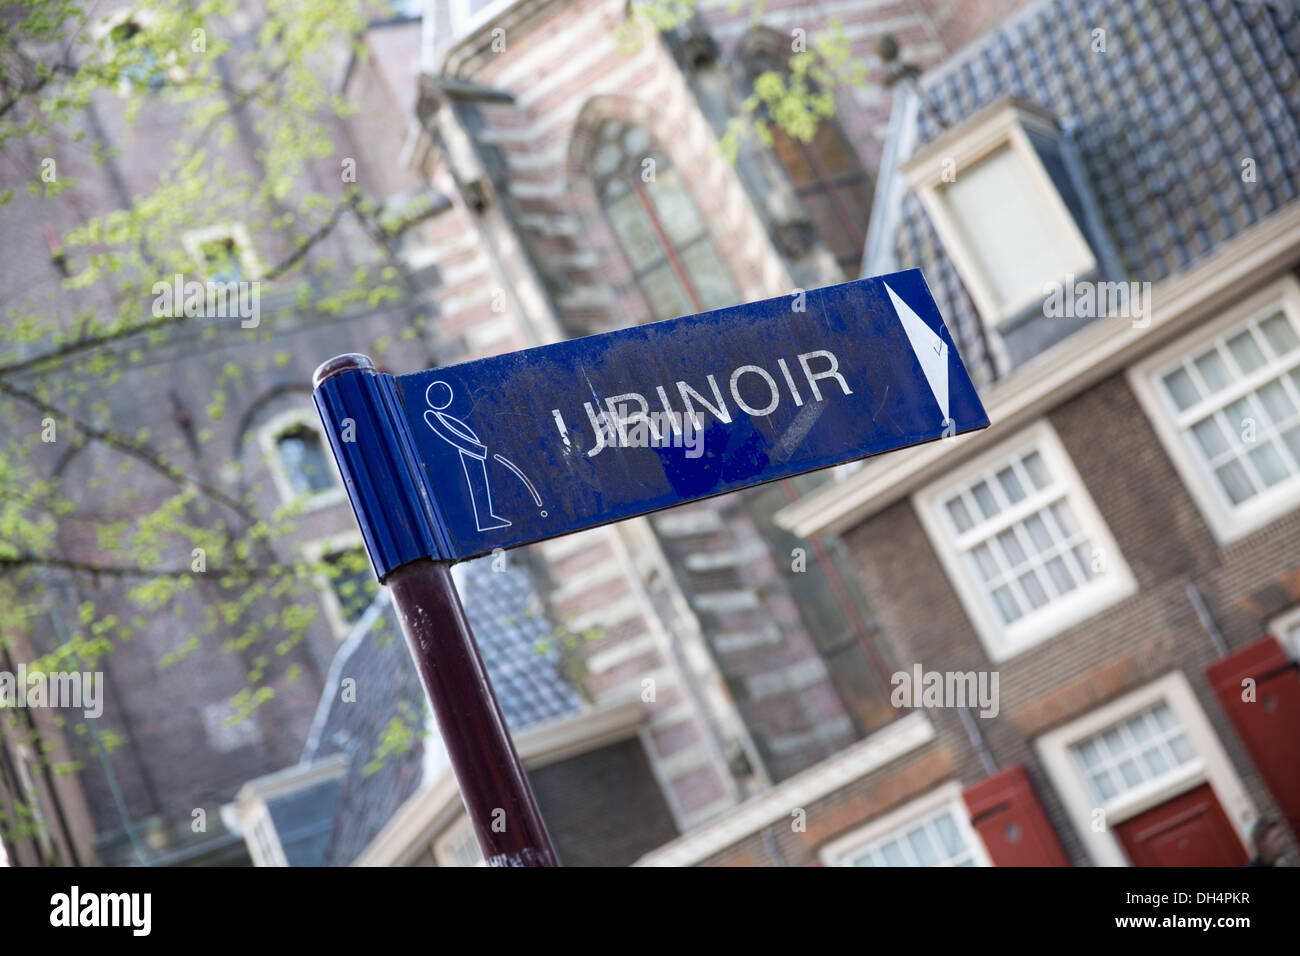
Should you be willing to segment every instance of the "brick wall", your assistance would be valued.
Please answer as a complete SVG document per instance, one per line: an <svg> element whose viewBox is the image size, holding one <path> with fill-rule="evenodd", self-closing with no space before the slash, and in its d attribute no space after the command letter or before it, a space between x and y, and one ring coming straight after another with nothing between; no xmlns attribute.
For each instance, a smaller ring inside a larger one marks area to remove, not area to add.
<svg viewBox="0 0 1300 956"><path fill-rule="evenodd" d="M1192 684L1201 705L1260 812L1276 814L1269 795L1208 688L1201 671L1217 656L1184 591L1188 582L1196 583L1230 648L1239 648L1263 635L1267 619L1285 601L1300 603L1296 572L1300 564L1300 511L1295 511L1226 548L1220 550L1122 375L1115 375L1050 413L1050 419L1138 583L1138 593L996 667L989 661L909 501L899 501L845 535L861 581L901 662L921 662L927 670L999 670L1001 713L978 722L1000 767L1024 762L1073 861L1087 862L1081 845L1034 753L1032 740L1041 733L1173 670L1181 670ZM984 774L968 755L956 761L959 779L968 784ZM969 754L970 746L956 735L952 745ZM943 724L949 714L935 711L932 716Z"/></svg>
<svg viewBox="0 0 1300 956"><path fill-rule="evenodd" d="M640 739L632 738L555 764L530 771L528 776L561 862L566 866L624 866L677 835L672 815L657 784Z"/></svg>

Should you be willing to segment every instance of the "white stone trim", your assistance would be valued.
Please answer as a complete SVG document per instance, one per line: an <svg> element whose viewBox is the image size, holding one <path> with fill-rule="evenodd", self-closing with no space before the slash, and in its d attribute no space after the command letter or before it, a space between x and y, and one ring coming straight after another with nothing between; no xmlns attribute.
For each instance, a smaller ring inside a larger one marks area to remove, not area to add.
<svg viewBox="0 0 1300 956"><path fill-rule="evenodd" d="M1210 340L1233 328L1282 310L1300 328L1300 284L1292 274L1287 274L1242 300L1210 322L1204 324L1128 370L1128 381L1184 483L1218 542L1228 544L1267 524L1281 515L1300 506L1300 476L1293 476L1235 508L1220 496L1213 478L1189 448L1173 419L1174 413L1161 395L1158 380L1176 362Z"/></svg>
<svg viewBox="0 0 1300 956"><path fill-rule="evenodd" d="M610 647L593 652L587 657L586 666L589 673L594 674L604 673L638 657L658 651L659 646L653 635L647 631L639 635L614 643Z"/></svg>
<svg viewBox="0 0 1300 956"><path fill-rule="evenodd" d="M1137 583L1053 427L1043 418L913 496L912 504L991 661L1002 662L1050 638L1137 591ZM1029 452L1032 448L1042 454L1056 485L1064 486L1068 503L1093 548L1102 551L1105 569L1067 595L1051 602L1008 627L1000 623L957 548L943 511L945 500L979 474L1003 460Z"/></svg>
<svg viewBox="0 0 1300 956"><path fill-rule="evenodd" d="M217 224L187 231L181 235L182 246L188 257L201 265L204 259L202 248L203 244L219 239L228 238L234 242L244 274L241 281L253 282L259 280L265 270L264 265L257 254L247 228L241 221Z"/></svg>
<svg viewBox="0 0 1300 956"><path fill-rule="evenodd" d="M359 530L348 530L323 538L304 543L301 547L302 556L309 562L318 562L323 560L326 555L356 548L364 548L364 542ZM326 619L336 638L341 641L347 637L352 627L345 618L342 607L334 590L332 582L322 572L313 576L320 593Z"/></svg>
<svg viewBox="0 0 1300 956"><path fill-rule="evenodd" d="M982 318L996 339L995 324L1034 304L1035 297L1002 305L944 194L948 182L944 180L944 161L952 161L958 181L962 170L1007 149L1018 161L1027 193L1034 198L1036 210L1045 211L1061 248L1067 252L1071 265L1066 275L1042 277L1044 282L1063 280L1069 275L1087 275L1097 266L1097 259L1028 138L1027 128L1056 140L1060 132L1050 114L1010 98L1002 98L915 151L899 168L910 184L914 188L949 257L953 261Z"/></svg>
<svg viewBox="0 0 1300 956"><path fill-rule="evenodd" d="M1287 654L1294 660L1300 661L1300 606L1297 606L1271 620L1268 627L1268 633L1274 636Z"/></svg>
<svg viewBox="0 0 1300 956"><path fill-rule="evenodd" d="M452 860L454 843L463 841L472 845L478 853L478 859L474 866L486 868L487 864L478 845L476 836L473 832L472 824L467 815L460 815L431 842L431 851L438 867L452 867L462 865Z"/></svg>
<svg viewBox="0 0 1300 956"><path fill-rule="evenodd" d="M827 866L846 866L845 858L881 840L921 818L928 817L946 808L950 809L965 843L970 848L976 866L988 867L993 865L981 838L971 825L969 812L962 798L962 784L958 781L950 781L869 822L863 826L824 845L818 852L819 859Z"/></svg>
<svg viewBox="0 0 1300 956"><path fill-rule="evenodd" d="M1245 848L1251 846L1248 830L1256 815L1255 807L1195 695L1185 674L1176 670L1039 737L1035 742L1036 750L1087 852L1099 866L1129 866L1127 858L1111 827L1208 781ZM1075 744L1132 715L1163 701L1171 708L1198 757L1174 773L1153 781L1155 788L1141 788L1121 796L1120 806L1107 808L1104 831L1093 831L1095 801L1069 750Z"/></svg>
<svg viewBox="0 0 1300 956"><path fill-rule="evenodd" d="M279 454L278 439L284 433L299 427L304 427L314 432L319 438L321 447L330 461L334 461L328 440L321 427L319 418L309 410L293 409L278 414L258 429L257 438L273 483L282 502L288 505L301 503L303 510L309 511L338 504L346 499L346 491L337 473L337 464L329 473L334 479L334 487L314 494L301 494L294 490L290 477Z"/></svg>
<svg viewBox="0 0 1300 956"><path fill-rule="evenodd" d="M244 838L255 866L289 866L288 861L269 810L268 801L292 793L332 780L340 779L347 771L346 755L340 753L311 763L300 763L245 783L237 793L231 803L221 808L223 819L233 820L235 827Z"/></svg>
<svg viewBox="0 0 1300 956"><path fill-rule="evenodd" d="M764 793L749 800L721 818L642 857L635 866L684 866L693 865L735 844L778 820L786 820L794 808L808 806L852 782L931 741L936 736L933 726L924 713L918 711L901 718L832 757L786 780Z"/></svg>

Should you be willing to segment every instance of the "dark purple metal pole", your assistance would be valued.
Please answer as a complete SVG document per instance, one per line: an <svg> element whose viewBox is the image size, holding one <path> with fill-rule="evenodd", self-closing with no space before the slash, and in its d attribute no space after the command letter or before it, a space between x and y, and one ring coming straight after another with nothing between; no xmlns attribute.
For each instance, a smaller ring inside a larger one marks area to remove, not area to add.
<svg viewBox="0 0 1300 956"><path fill-rule="evenodd" d="M446 562L419 559L397 567L384 578L433 711L468 813L487 864L493 866L558 866L557 858L491 684ZM348 355L327 361L315 372L314 387L335 374L351 370L370 370L360 356Z"/></svg>

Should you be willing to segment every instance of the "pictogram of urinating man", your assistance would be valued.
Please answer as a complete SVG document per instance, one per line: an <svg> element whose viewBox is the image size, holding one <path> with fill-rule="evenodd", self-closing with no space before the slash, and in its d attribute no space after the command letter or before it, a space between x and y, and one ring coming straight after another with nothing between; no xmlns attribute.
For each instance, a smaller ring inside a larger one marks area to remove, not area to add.
<svg viewBox="0 0 1300 956"><path fill-rule="evenodd" d="M477 529L481 532L512 526L512 522L494 513L487 468L488 448L466 423L444 411L453 402L454 392L450 385L444 381L438 380L431 383L426 390L426 401L431 408L424 413L425 420L434 433L458 450L470 493ZM509 460L498 454L492 454L493 459L506 467L524 483L539 508L542 504L540 496L533 484L522 471ZM547 517L547 510L540 510L541 517Z"/></svg>

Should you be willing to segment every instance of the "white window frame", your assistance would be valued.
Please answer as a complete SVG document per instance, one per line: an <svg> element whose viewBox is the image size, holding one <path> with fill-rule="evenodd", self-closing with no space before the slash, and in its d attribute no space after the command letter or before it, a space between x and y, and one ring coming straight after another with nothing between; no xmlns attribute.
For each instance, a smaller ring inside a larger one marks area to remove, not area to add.
<svg viewBox="0 0 1300 956"><path fill-rule="evenodd" d="M473 831L472 824L468 817L463 814L432 841L431 848L436 864L440 867L463 867L461 863L453 859L453 844L470 840L477 848L477 838ZM477 867L486 867L486 860L482 858L480 849L480 859L472 866Z"/></svg>
<svg viewBox="0 0 1300 956"><path fill-rule="evenodd" d="M1170 458L1218 543L1224 545L1234 542L1300 506L1300 476L1293 476L1234 508L1223 496L1214 477L1187 444L1175 421L1177 413L1164 394L1160 378L1181 360L1212 340L1238 326L1260 319L1281 310L1300 326L1300 284L1292 274L1267 285L1191 333L1184 336L1128 369L1128 381ZM1241 381L1260 384L1270 376L1256 372Z"/></svg>
<svg viewBox="0 0 1300 956"><path fill-rule="evenodd" d="M1004 442L912 496L912 504L989 657L994 662L1005 661L1049 639L1136 592L1138 586L1118 546L1078 474L1052 425L1042 418ZM1010 626L1003 625L993 610L981 584L974 581L945 515L945 501L983 472L1037 448L1056 482L1063 487L1072 512L1094 550L1101 549L1105 568L1068 595L1022 617Z"/></svg>
<svg viewBox="0 0 1300 956"><path fill-rule="evenodd" d="M364 550L364 542L359 532L354 530L340 533L306 543L302 547L302 552L305 559L313 563L322 561L326 555L357 548ZM346 639L355 623L349 623L343 613L343 609L330 579L324 573L317 573L315 577L325 611L326 619L332 631L339 640Z"/></svg>
<svg viewBox="0 0 1300 956"><path fill-rule="evenodd" d="M264 801L258 800L244 824L247 836L246 841L255 867L285 867L289 865L268 806Z"/></svg>
<svg viewBox="0 0 1300 956"><path fill-rule="evenodd" d="M1069 275L1082 276L1092 272L1099 264L1080 227L1069 210L1028 137L1027 129L1057 140L1061 133L1051 115L1034 106L1006 97L980 111L915 152L900 168L919 199L986 325L992 328L1034 304L1040 296L1002 306L942 192L949 183L944 177L949 169L960 181L961 171L1002 150L1010 150L1020 163L1024 175L1023 184L1047 215L1072 266L1065 275L1044 277L1044 283L1067 280Z"/></svg>
<svg viewBox="0 0 1300 956"><path fill-rule="evenodd" d="M1268 633L1274 636L1287 654L1294 660L1300 661L1300 630L1293 636L1288 638L1285 633L1290 629L1295 628L1300 629L1300 606L1297 606L1271 620L1268 629Z"/></svg>
<svg viewBox="0 0 1300 956"><path fill-rule="evenodd" d="M301 503L304 510L313 510L341 503L346 497L346 490L341 481L336 468L330 471L334 481L333 487L314 493L297 492L280 455L278 441L284 433L300 427L306 427L316 432L323 448L332 462L333 458L327 436L323 433L318 419L309 411L295 409L278 414L259 429L258 440L274 484L281 501L288 505Z"/></svg>
<svg viewBox="0 0 1300 956"><path fill-rule="evenodd" d="M1094 862L1105 867L1131 865L1113 827L1208 781L1244 847L1251 847L1248 830L1257 812L1184 673L1176 670L1039 737L1034 745L1071 821ZM1162 701L1170 708L1197 756L1172 772L1119 795L1105 808L1104 830L1093 830L1096 801L1070 749L1076 744Z"/></svg>
<svg viewBox="0 0 1300 956"><path fill-rule="evenodd" d="M189 258L201 268L205 268L205 258L202 247L215 240L228 239L234 241L243 273L242 282L254 282L259 280L265 271L264 265L257 254L247 229L242 222L229 222L187 231L181 237L182 247ZM206 280L212 277L205 274L202 278Z"/></svg>
<svg viewBox="0 0 1300 956"><path fill-rule="evenodd" d="M822 846L818 852L819 859L827 866L848 866L850 858L870 846L906 828L920 819L932 816L945 809L950 810L963 839L971 848L974 866L988 867L993 865L982 839L971 825L969 812L962 797L962 787L959 781L950 781L909 802Z"/></svg>
<svg viewBox="0 0 1300 956"><path fill-rule="evenodd" d="M111 54L113 46L112 32L117 26L133 20L144 33L156 29L159 22L158 14L152 10L142 6L124 8L113 12L90 26L90 38ZM188 71L178 64L175 51L171 51L157 66L166 80L173 83L184 82L188 77ZM117 86L117 94L122 97L128 97L135 85L129 77L121 76Z"/></svg>
<svg viewBox="0 0 1300 956"><path fill-rule="evenodd" d="M494 19L516 4L520 0L493 0L476 13L471 13L469 0L450 0L454 35L458 40L472 35L488 22Z"/></svg>

